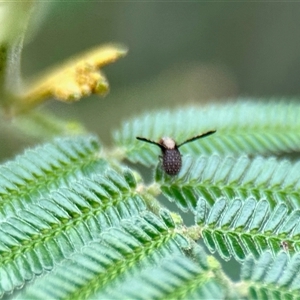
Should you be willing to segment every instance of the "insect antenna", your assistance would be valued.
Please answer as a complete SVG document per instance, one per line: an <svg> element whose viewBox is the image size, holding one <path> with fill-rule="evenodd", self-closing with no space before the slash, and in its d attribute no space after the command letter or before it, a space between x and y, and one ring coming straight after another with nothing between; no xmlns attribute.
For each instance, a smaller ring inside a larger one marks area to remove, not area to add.
<svg viewBox="0 0 300 300"><path fill-rule="evenodd" d="M159 146L161 148L162 148L164 147L160 144L154 141L141 137L136 137L136 139L149 143Z"/></svg>
<svg viewBox="0 0 300 300"><path fill-rule="evenodd" d="M202 138L206 137L216 132L216 130L211 130L213 131L209 131L200 135L195 136L189 139L188 139L182 143L176 146L178 147L178 148L185 144L196 140Z"/></svg>

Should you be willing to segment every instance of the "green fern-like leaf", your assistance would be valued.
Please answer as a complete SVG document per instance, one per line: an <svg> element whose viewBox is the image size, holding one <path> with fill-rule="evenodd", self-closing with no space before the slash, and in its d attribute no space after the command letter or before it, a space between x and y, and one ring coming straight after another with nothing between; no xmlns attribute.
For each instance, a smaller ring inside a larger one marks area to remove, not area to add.
<svg viewBox="0 0 300 300"><path fill-rule="evenodd" d="M155 268L151 266L146 267L132 275L126 277L119 281L116 288L112 287L104 292L97 293L97 299L106 299L110 298L115 299L124 299L124 294L126 298L135 299L218 299L222 298L226 289L219 283L216 280L209 278L208 273L203 270L197 264L186 257L182 256L174 255L159 261Z"/></svg>
<svg viewBox="0 0 300 300"><path fill-rule="evenodd" d="M101 299L105 298L122 299L241 299L249 289L249 298L280 298L293 299L299 291L299 283L300 221L299 160L290 161L277 158L249 157L245 155L235 158L236 154L282 154L300 150L300 124L298 120L300 106L295 103L268 104L247 102L202 108L191 107L169 112L162 112L135 119L114 135L118 146L112 153L114 170L108 160L101 155L99 141L94 137L63 138L28 151L0 168L0 296L23 299ZM164 136L172 136L179 144L188 138L216 128L217 134L182 146L183 163L180 173L175 176L168 176L158 165L155 175L155 184L145 187L138 174L122 167L115 157L122 153L131 160L150 166L158 163L159 148L136 140L136 135L156 140ZM194 242L200 237L211 252L218 252L225 261L233 257L240 263L246 260L241 285L236 285L224 275L219 263L211 255L207 258L202 248ZM155 197L160 191L185 211L191 209L195 216L195 226L185 227L179 215L162 208ZM246 259L247 254L252 254L258 262ZM277 276L278 272L283 276L284 280ZM265 250L270 251L267 258Z"/></svg>
<svg viewBox="0 0 300 300"><path fill-rule="evenodd" d="M200 227L202 237L206 245L211 252L217 251L224 260L228 260L232 256L239 261L243 261L249 253L253 254L257 259L264 250L270 250L274 255L281 251L282 241L286 244L289 252L300 252L300 209L288 212L288 207L283 203L277 205L272 212L269 204L265 199L258 202L254 199L250 198L244 201L237 199L229 202L225 199L219 199L210 209L205 199L199 199L197 207L196 222Z"/></svg>
<svg viewBox="0 0 300 300"><path fill-rule="evenodd" d="M31 150L27 150L23 155L17 156L15 160L7 163L0 167L0 220L4 219L15 214L19 210L24 208L31 203L35 203L39 199L46 196L51 190L55 190L61 186L71 186L73 181L79 179L84 176L90 176L96 172L104 171L108 164L99 156L100 146L98 140L94 137L89 137L65 138L56 139L53 143L49 143Z"/></svg>
<svg viewBox="0 0 300 300"><path fill-rule="evenodd" d="M105 290L126 273L132 274L133 269L141 269L159 262L165 257L172 257L183 253L183 249L188 248L189 244L187 240L180 235L176 233L174 222L168 227L169 222L165 222L160 218L149 212L145 212L138 216L121 222L119 228L114 227L102 232L94 243L85 247L82 252L74 255L70 258L62 262L55 272L53 272L37 281L28 289L22 297L32 299L36 298L69 299L81 299L94 298L93 294Z"/></svg>
<svg viewBox="0 0 300 300"><path fill-rule="evenodd" d="M298 253L289 258L288 254L284 252L279 253L274 259L271 253L266 252L256 261L251 257L245 261L242 270L242 278L248 287L248 295L249 299L264 299L268 300L281 299L299 299L300 291L300 254Z"/></svg>
<svg viewBox="0 0 300 300"><path fill-rule="evenodd" d="M266 158L258 157L253 159L243 156L238 158L228 157L222 158L217 155L213 155L209 157L202 156L197 159L193 159L189 156L184 158L182 169L178 176L172 177L165 174L159 166L156 171L156 180L161 186L162 191L170 200L175 202L181 209L185 211L189 209L195 211L198 197L204 197L211 205L219 198L223 196L229 199L236 199L234 198L246 199L252 197L258 200L266 199L273 208L277 203L284 202L291 208L298 208L300 205L300 188L299 183L300 175L299 170L300 166L300 162L293 163L287 160L279 160L275 158Z"/></svg>
<svg viewBox="0 0 300 300"><path fill-rule="evenodd" d="M137 135L157 141L164 136L170 136L180 143L191 137L195 136L210 130L218 130L213 136L184 145L181 149L183 155L190 154L197 156L201 154L209 155L215 153L222 155L235 154L258 154L262 155L284 153L300 150L300 123L299 119L300 105L296 103L276 103L250 102L244 101L223 105L217 105L201 107L197 106L188 107L171 111L165 110L143 115L124 124L121 130L115 132L114 137L115 141L123 150L132 162L138 162L148 166L157 164L159 148L136 140Z"/></svg>
<svg viewBox="0 0 300 300"><path fill-rule="evenodd" d="M35 299L160 299L197 299L220 298L228 292L229 288L213 279L210 275L214 272L207 262L205 253L197 248L200 259L195 258L192 260L183 254L189 243L183 237L176 233L154 215L147 213L143 218L139 217L134 223L127 223L124 229L112 230L102 235L98 243L94 243L84 248L82 252L65 261L52 273L38 280L20 295L20 299L26 298Z"/></svg>
<svg viewBox="0 0 300 300"><path fill-rule="evenodd" d="M7 218L0 223L0 294L12 292L15 288L22 287L26 281L30 280L36 275L43 274L46 270L50 270L62 260L79 251L87 244L99 238L100 234L108 230L112 227L119 227L122 220L129 219L145 211L146 207L143 198L136 194L133 175L126 171L125 177L112 170L108 170L105 175L97 176L92 179L85 179L73 183L71 188L62 188L51 193L47 199L41 200L37 203L28 205L26 209L19 211L15 216Z"/></svg>

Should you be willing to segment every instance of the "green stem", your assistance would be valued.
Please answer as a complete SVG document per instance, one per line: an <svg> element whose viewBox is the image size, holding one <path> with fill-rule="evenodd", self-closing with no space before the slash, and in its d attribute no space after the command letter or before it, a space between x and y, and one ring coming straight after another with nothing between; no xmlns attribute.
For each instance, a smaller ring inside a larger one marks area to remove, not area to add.
<svg viewBox="0 0 300 300"><path fill-rule="evenodd" d="M17 94L20 92L21 84L21 77L20 73L21 61L21 55L23 44L24 34L22 34L10 45L8 44L1 47L0 68L0 103L6 112L7 115L11 115L11 108L18 98Z"/></svg>
<svg viewBox="0 0 300 300"><path fill-rule="evenodd" d="M5 86L7 93L11 93L16 91L20 91L21 83L21 55L23 47L24 38L25 30L14 42L11 46L7 54L7 62Z"/></svg>
<svg viewBox="0 0 300 300"><path fill-rule="evenodd" d="M11 13L11 18L22 18L22 29L15 34L15 36L10 37L5 40L3 40L0 46L0 105L9 113L12 108L14 104L18 99L18 94L20 93L21 85L21 55L23 47L25 33L26 33L30 17L32 12L35 5L34 3L26 3L22 6L11 6L9 10L16 10L15 14ZM20 10L24 10L22 14L19 13Z"/></svg>
<svg viewBox="0 0 300 300"><path fill-rule="evenodd" d="M0 46L0 100L1 102L5 93L5 83L7 64L7 59L8 53L7 55L8 50L6 49L8 49L7 45L4 45Z"/></svg>

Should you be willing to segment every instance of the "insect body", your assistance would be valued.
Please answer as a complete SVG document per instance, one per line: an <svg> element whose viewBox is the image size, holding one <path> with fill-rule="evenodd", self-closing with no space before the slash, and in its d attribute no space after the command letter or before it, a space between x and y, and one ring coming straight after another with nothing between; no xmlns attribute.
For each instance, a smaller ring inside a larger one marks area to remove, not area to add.
<svg viewBox="0 0 300 300"><path fill-rule="evenodd" d="M172 138L166 137L162 138L159 142L157 142L141 137L135 137L139 140L153 144L159 146L162 151L162 165L163 169L166 173L170 175L174 175L178 174L181 168L182 164L182 160L181 155L179 149L181 146L185 144L207 136L212 134L216 132L214 129L213 131L209 131L205 133L191 138L178 145L176 143Z"/></svg>

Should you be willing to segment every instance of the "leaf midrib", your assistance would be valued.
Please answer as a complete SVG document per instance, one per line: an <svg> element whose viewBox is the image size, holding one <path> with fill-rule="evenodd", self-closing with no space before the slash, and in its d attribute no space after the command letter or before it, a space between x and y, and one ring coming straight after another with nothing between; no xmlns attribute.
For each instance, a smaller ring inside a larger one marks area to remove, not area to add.
<svg viewBox="0 0 300 300"><path fill-rule="evenodd" d="M273 207L278 203L274 198L274 202L270 200L270 195L276 195L286 198L284 203L288 204L290 209L294 207L294 203L290 203L289 196L294 196L296 195L300 202L300 191L295 190L292 186L285 188L276 188L279 186L267 187L251 187L243 186L236 184L237 185L223 184L216 184L212 183L208 184L198 183L193 185L191 184L184 184L178 183L165 185L167 184L164 183L160 186L172 190L173 186L174 187L182 189L185 188L190 189L197 194L199 194L198 190L205 189L211 194L209 195L215 195L214 190L217 189L221 191L224 195L224 190L228 189L232 190L235 195L231 200L235 199L237 195L240 199L241 197L245 199L249 197L254 197L255 199L260 200L264 198L270 203L271 207ZM256 195L258 193L262 196L258 199L257 199ZM247 193L246 197L242 196Z"/></svg>
<svg viewBox="0 0 300 300"><path fill-rule="evenodd" d="M17 200L24 208L26 206L21 200L25 201L25 196L27 196L38 191L42 188L48 189L47 184L55 182L58 184L60 180L64 180L72 174L75 174L77 170L80 170L85 168L89 165L95 162L100 161L99 157L97 153L92 153L92 154L83 158L79 157L75 160L71 160L69 164L61 168L53 169L51 173L44 176L40 176L37 180L32 180L21 186L20 186L6 194L0 196L0 213L4 214L3 210L7 204Z"/></svg>
<svg viewBox="0 0 300 300"><path fill-rule="evenodd" d="M99 274L86 283L81 287L69 295L65 300L82 299L86 299L93 294L93 292L98 290L104 287L107 283L111 283L115 278L128 271L139 262L143 260L145 257L149 257L152 253L170 240L174 238L176 234L175 229L170 229L170 228L162 233L160 232L154 240L152 237L151 241L145 243L140 245L140 247L136 247L131 253L126 255L126 260L120 259L117 263L113 264L103 273Z"/></svg>
<svg viewBox="0 0 300 300"><path fill-rule="evenodd" d="M75 228L80 224L86 221L90 216L94 216L100 213L105 213L105 211L111 207L115 207L122 201L126 202L130 198L135 196L136 192L130 191L127 195L121 194L125 197L119 197L111 200L107 202L105 202L106 206L99 204L96 208L94 204L86 213L83 209L83 213L74 217L74 215L68 219L60 218L60 219L56 217L58 221L57 223L48 224L50 228L44 229L39 234L35 234L36 238L29 240L24 240L17 246L13 246L14 249L5 253L9 253L3 257L3 253L0 257L0 263L8 263L14 260L25 252L32 250L37 246L42 243L57 236L59 233L68 231L68 228Z"/></svg>

